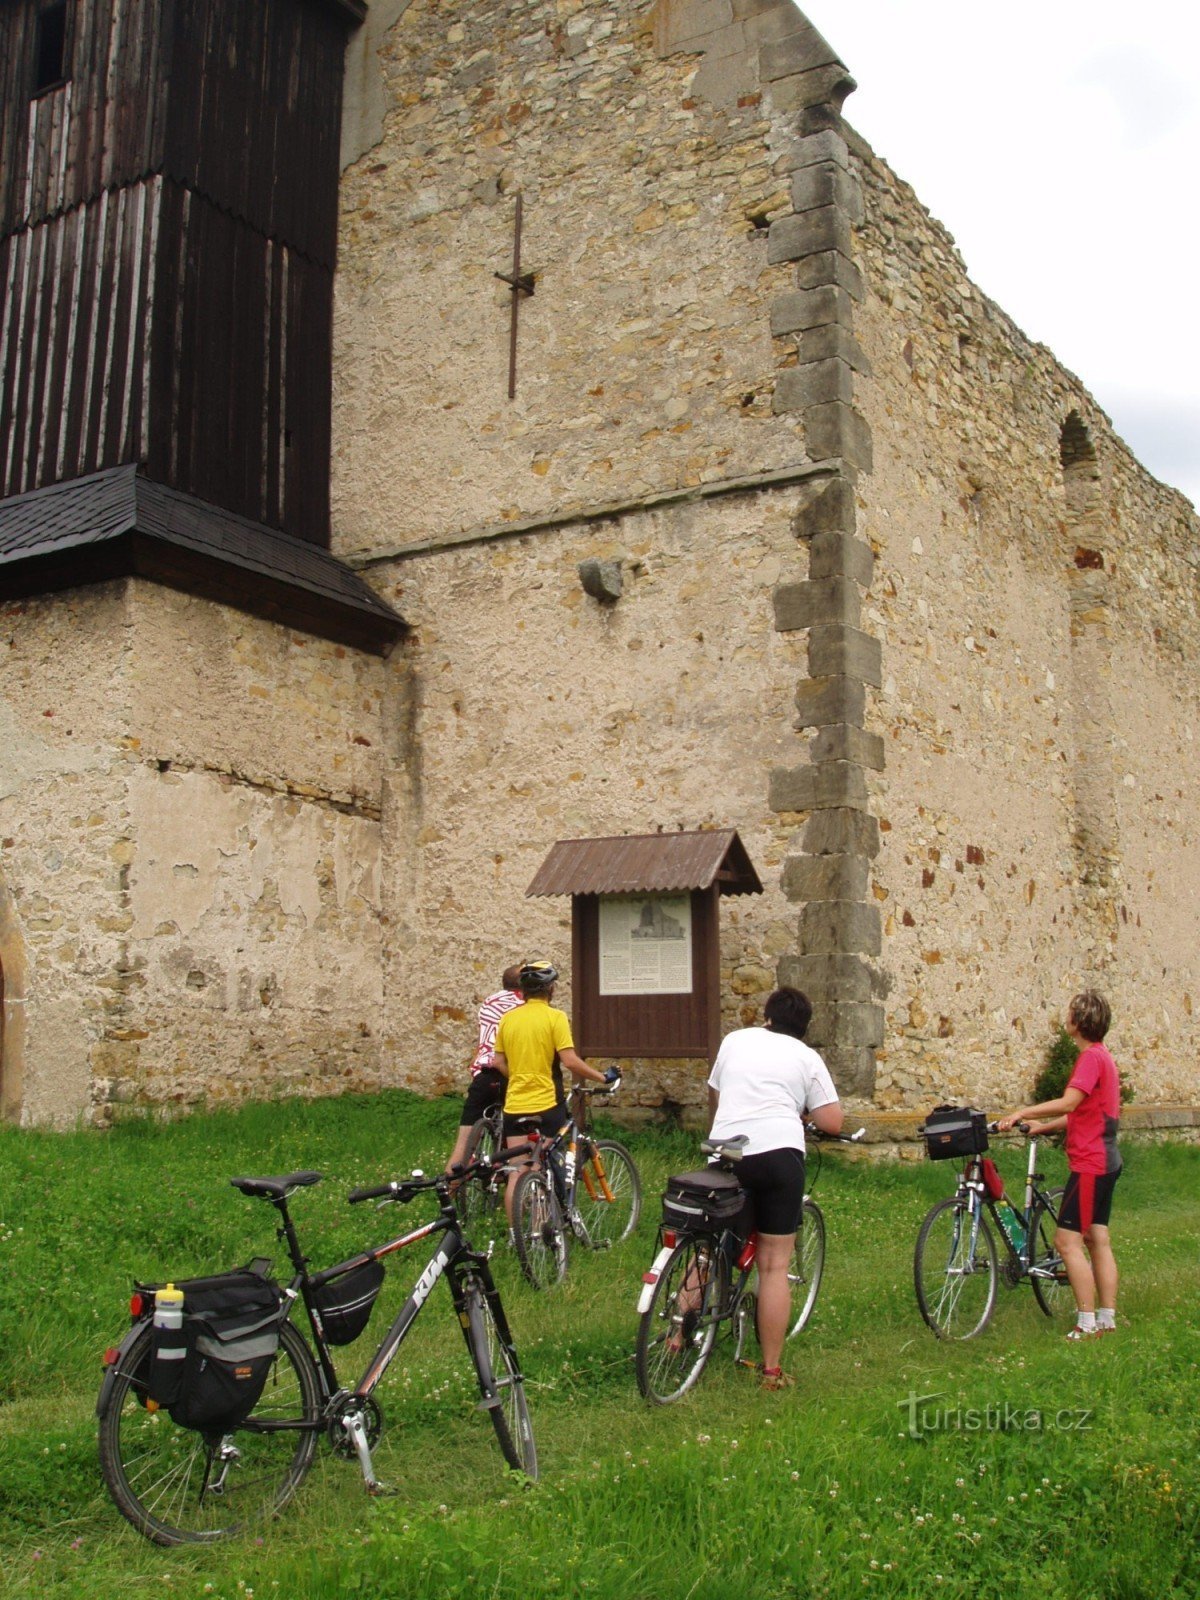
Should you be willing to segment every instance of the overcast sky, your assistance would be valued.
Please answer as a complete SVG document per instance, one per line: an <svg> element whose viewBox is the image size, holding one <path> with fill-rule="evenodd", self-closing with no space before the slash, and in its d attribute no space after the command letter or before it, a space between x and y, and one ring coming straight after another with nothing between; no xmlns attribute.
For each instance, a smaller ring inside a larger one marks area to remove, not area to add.
<svg viewBox="0 0 1200 1600"><path fill-rule="evenodd" d="M972 279L1033 339L1047 345L1090 391L1119 433L1154 475L1200 503L1200 13L1186 0L1141 0L1136 6L1105 0L1009 0L1003 7L951 0L799 0L801 8L845 62L859 86L844 107L848 119L954 236Z"/></svg>

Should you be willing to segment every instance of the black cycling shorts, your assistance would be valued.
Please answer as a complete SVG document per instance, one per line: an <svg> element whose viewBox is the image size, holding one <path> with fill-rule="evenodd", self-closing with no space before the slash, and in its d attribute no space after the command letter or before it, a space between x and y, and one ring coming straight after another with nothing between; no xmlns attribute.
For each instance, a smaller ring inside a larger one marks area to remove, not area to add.
<svg viewBox="0 0 1200 1600"><path fill-rule="evenodd" d="M560 1131L568 1119L565 1105L556 1104L541 1112L511 1114L506 1111L503 1120L503 1131L505 1138L526 1139L533 1127L545 1138L551 1138Z"/></svg>
<svg viewBox="0 0 1200 1600"><path fill-rule="evenodd" d="M739 1219L737 1230L744 1238L749 1226L767 1234L786 1235L795 1233L799 1225L805 1186L805 1154L797 1149L788 1147L744 1156L734 1164L733 1170L750 1199L751 1218Z"/></svg>
<svg viewBox="0 0 1200 1600"><path fill-rule="evenodd" d="M1110 1218L1114 1186L1121 1173L1117 1172L1103 1175L1080 1174L1071 1170L1059 1211L1058 1226L1068 1231L1084 1233L1093 1225L1107 1226Z"/></svg>
<svg viewBox="0 0 1200 1600"><path fill-rule="evenodd" d="M473 1076L466 1095L460 1119L460 1126L472 1126L490 1107L502 1104L505 1094L507 1081L504 1075L494 1068L485 1068Z"/></svg>

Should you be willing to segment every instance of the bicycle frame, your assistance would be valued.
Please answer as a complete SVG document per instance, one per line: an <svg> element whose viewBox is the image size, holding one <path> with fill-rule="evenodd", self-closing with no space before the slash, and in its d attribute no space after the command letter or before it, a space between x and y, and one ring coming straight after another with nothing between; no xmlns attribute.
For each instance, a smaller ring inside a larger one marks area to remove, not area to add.
<svg viewBox="0 0 1200 1600"><path fill-rule="evenodd" d="M1019 1266L1023 1276L1029 1272L1034 1245L1030 1229L1035 1208L1044 1208L1057 1223L1057 1209L1049 1193L1038 1186L1044 1181L1044 1175L1036 1170L1038 1138L1032 1134L1028 1140L1028 1151L1022 1208L1012 1207L1021 1223L1025 1240L1019 1249L1011 1242L999 1213L998 1204L987 1192L982 1177L982 1156L973 1156L968 1159L957 1181L956 1194L969 1200L972 1223L971 1252L974 1256L980 1220L986 1207L1010 1256Z"/></svg>
<svg viewBox="0 0 1200 1600"><path fill-rule="evenodd" d="M549 1168L560 1201L573 1227L579 1226L576 1200L579 1178L579 1144L581 1136L586 1137L590 1129L590 1119L587 1108L587 1096L596 1092L611 1093L617 1084L590 1090L577 1086L572 1092L572 1098L578 1096L579 1111L568 1111L568 1120L556 1134L546 1137L531 1129L529 1139L533 1146L532 1166ZM614 1198L601 1162L597 1164L604 1199L611 1202ZM591 1200L598 1198L592 1187L591 1174L585 1170L583 1175L585 1187Z"/></svg>

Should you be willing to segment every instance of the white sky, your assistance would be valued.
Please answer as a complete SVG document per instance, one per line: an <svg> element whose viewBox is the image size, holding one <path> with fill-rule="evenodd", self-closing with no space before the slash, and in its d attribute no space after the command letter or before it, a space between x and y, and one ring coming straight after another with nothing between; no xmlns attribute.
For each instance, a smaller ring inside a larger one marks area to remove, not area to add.
<svg viewBox="0 0 1200 1600"><path fill-rule="evenodd" d="M799 0L800 7L838 53L859 85L844 107L847 118L953 235L973 281L1083 382L1127 443L1154 475L1200 503L1200 13L1190 0L1089 0L1011 0L999 6L969 0Z"/></svg>

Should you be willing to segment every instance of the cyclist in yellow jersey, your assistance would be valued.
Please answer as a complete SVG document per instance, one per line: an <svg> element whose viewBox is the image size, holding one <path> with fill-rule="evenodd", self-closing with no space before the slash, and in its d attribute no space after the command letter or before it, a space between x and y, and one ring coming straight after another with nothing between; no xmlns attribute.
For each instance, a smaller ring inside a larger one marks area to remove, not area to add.
<svg viewBox="0 0 1200 1600"><path fill-rule="evenodd" d="M567 1014L550 1004L558 977L557 969L547 961L528 962L520 969L519 982L525 1003L502 1016L494 1047L494 1066L508 1080L504 1103L504 1133L507 1146L527 1141L529 1124L534 1121L543 1137L553 1137L568 1119L553 1072L557 1061L575 1077L596 1082L610 1081L617 1076L615 1067L604 1073L590 1066L576 1053ZM518 1173L511 1173L505 1199L511 1225L511 1197Z"/></svg>

